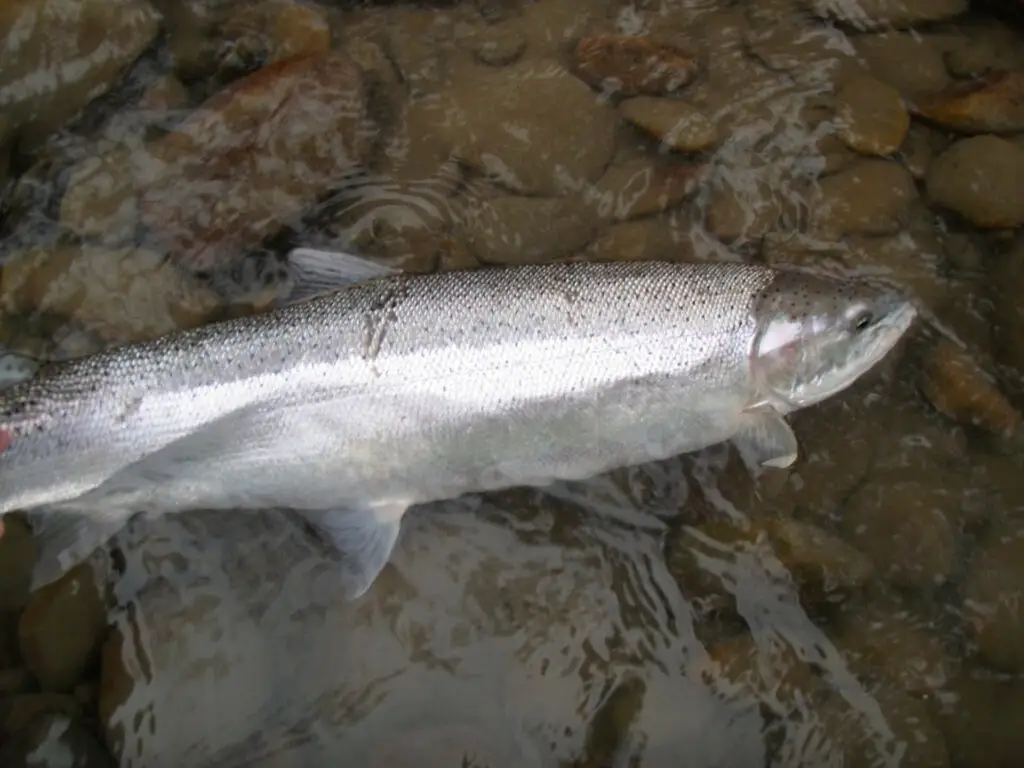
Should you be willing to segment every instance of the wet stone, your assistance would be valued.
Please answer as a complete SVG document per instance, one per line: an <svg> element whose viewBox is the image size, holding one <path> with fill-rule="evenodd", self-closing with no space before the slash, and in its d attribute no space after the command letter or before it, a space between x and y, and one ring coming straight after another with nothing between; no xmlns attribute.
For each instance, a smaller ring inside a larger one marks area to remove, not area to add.
<svg viewBox="0 0 1024 768"><path fill-rule="evenodd" d="M992 375L986 373L973 358L958 345L947 339L939 339L930 349L922 365L920 385L924 394L937 410L955 421L980 428L1005 438L1012 437L1021 427L1021 415L998 388Z"/></svg>
<svg viewBox="0 0 1024 768"><path fill-rule="evenodd" d="M873 76L897 89L906 97L938 91L948 86L949 78L941 50L930 37L908 33L890 32L876 35L863 35L855 38L854 46L859 56L864 60Z"/></svg>
<svg viewBox="0 0 1024 768"><path fill-rule="evenodd" d="M699 67L694 55L674 45L648 37L605 34L582 38L577 44L573 53L574 71L586 82L595 88L625 95L663 95L671 93L687 85L696 77Z"/></svg>
<svg viewBox="0 0 1024 768"><path fill-rule="evenodd" d="M499 67L510 65L521 57L526 48L526 40L516 29L510 26L500 25L477 30L463 42L469 46L478 60L482 63L490 66Z"/></svg>
<svg viewBox="0 0 1024 768"><path fill-rule="evenodd" d="M955 85L949 89L917 98L912 107L915 114L940 125L964 133L1013 133L1024 131L1024 73L1012 72L998 72L986 77Z"/></svg>
<svg viewBox="0 0 1024 768"><path fill-rule="evenodd" d="M119 148L106 154L87 158L74 166L70 174L60 208L60 222L62 227L83 238L93 238L105 245L125 244L133 240L139 220L132 154L128 148Z"/></svg>
<svg viewBox="0 0 1024 768"><path fill-rule="evenodd" d="M9 698L0 703L0 712L3 718L3 727L9 733L17 733L26 729L42 716L56 714L68 717L76 717L80 715L80 707L72 695L53 693L23 693Z"/></svg>
<svg viewBox="0 0 1024 768"><path fill-rule="evenodd" d="M937 152L945 148L945 142L926 126L916 122L912 122L904 141L899 150L898 157L915 179L920 181L925 178L928 169Z"/></svg>
<svg viewBox="0 0 1024 768"><path fill-rule="evenodd" d="M997 362L1011 367L1020 375L1024 374L1024 304L1020 300L1024 287L1024 237L1018 236L1006 252L994 254L990 260L988 273L990 277L988 292L994 307L994 342Z"/></svg>
<svg viewBox="0 0 1024 768"><path fill-rule="evenodd" d="M640 159L624 163L612 165L601 179L592 187L584 192L584 200L601 218L621 221L663 212L678 205L696 193L707 174L705 167L697 164L653 163L648 160Z"/></svg>
<svg viewBox="0 0 1024 768"><path fill-rule="evenodd" d="M45 713L34 719L25 730L16 734L0 751L0 761L11 768L54 768L58 766L70 768L115 768L116 764L113 758L86 727L67 715L56 713Z"/></svg>
<svg viewBox="0 0 1024 768"><path fill-rule="evenodd" d="M530 198L510 196L470 203L456 229L466 241L473 254L483 263L498 264L524 264L539 263L565 257L583 248L595 236L597 215L588 215L585 208L571 199Z"/></svg>
<svg viewBox="0 0 1024 768"><path fill-rule="evenodd" d="M937 634L924 621L902 606L897 599L890 598L865 604L856 601L844 606L838 629L833 635L833 641L853 672L862 680L879 679L900 690L913 694L932 694L942 689L950 682L956 666Z"/></svg>
<svg viewBox="0 0 1024 768"><path fill-rule="evenodd" d="M138 0L17 0L4 6L4 17L0 22L0 37L8 42L0 52L0 102L11 132L19 136L22 151L27 151L43 142L51 132L60 128L92 100L112 87L126 67L147 48L158 32L160 16L149 3Z"/></svg>
<svg viewBox="0 0 1024 768"><path fill-rule="evenodd" d="M974 225L985 228L999 228L1016 227L1024 222L1024 149L1006 140L993 136L977 136L956 142L932 162L926 178L926 187L929 198L936 205L954 211Z"/></svg>
<svg viewBox="0 0 1024 768"><path fill-rule="evenodd" d="M100 648L106 632L107 610L92 564L84 563L70 571L58 580L41 588L32 594L19 623L19 641L23 658L44 691L70 692L81 679L84 673L97 662Z"/></svg>
<svg viewBox="0 0 1024 768"><path fill-rule="evenodd" d="M693 261L692 243L677 231L668 217L649 217L615 224L603 229L581 254L582 259L590 261L676 260L681 261Z"/></svg>
<svg viewBox="0 0 1024 768"><path fill-rule="evenodd" d="M852 149L866 155L886 156L895 152L904 141L911 121L897 89L870 77L858 76L847 80L838 92L839 108L837 112L838 135Z"/></svg>
<svg viewBox="0 0 1024 768"><path fill-rule="evenodd" d="M27 603L32 573L36 557L36 548L30 527L21 516L15 514L3 516L4 534L0 539L0 611L9 611L21 609Z"/></svg>
<svg viewBox="0 0 1024 768"><path fill-rule="evenodd" d="M1024 672L1024 548L1024 528L1018 523L996 529L981 548L970 564L964 587L964 611L976 646L987 663L998 669L1019 674Z"/></svg>
<svg viewBox="0 0 1024 768"><path fill-rule="evenodd" d="M916 187L910 173L898 163L873 159L863 160L821 180L818 191L812 203L812 224L819 233L832 235L859 234L879 235L893 234L902 228L907 208L917 197Z"/></svg>
<svg viewBox="0 0 1024 768"><path fill-rule="evenodd" d="M278 233L285 222L340 184L370 149L363 77L355 63L341 52L284 60L238 80L208 99L172 132L149 144L150 153L162 164L162 172L145 187L139 198L140 217L148 232L147 246L172 255L174 262L192 271L213 271L229 267L266 238Z"/></svg>
<svg viewBox="0 0 1024 768"><path fill-rule="evenodd" d="M31 672L26 667L9 667L0 670L0 699L10 696L31 692L35 685L35 680Z"/></svg>
<svg viewBox="0 0 1024 768"><path fill-rule="evenodd" d="M832 692L821 704L818 712L822 732L829 735L829 743L811 746L808 750L823 749L819 755L804 753L802 764L826 764L837 752L843 756L842 765L867 767L887 764L893 753L902 756L898 764L923 768L949 768L950 762L941 730L927 703L911 696L895 687L881 685L870 688L869 693L878 707L887 727L886 732L879 729L875 720L856 708L837 691Z"/></svg>
<svg viewBox="0 0 1024 768"><path fill-rule="evenodd" d="M688 152L706 151L717 145L719 138L716 126L695 107L679 100L640 96L623 102L619 107L619 112L625 120L637 127L669 149Z"/></svg>
<svg viewBox="0 0 1024 768"><path fill-rule="evenodd" d="M841 529L846 540L873 560L880 576L897 586L915 589L926 589L941 586L949 579L956 564L956 537L945 508L958 504L956 496L948 489L905 480L906 473L895 468L889 471L873 473L844 506L841 516Z"/></svg>
<svg viewBox="0 0 1024 768"><path fill-rule="evenodd" d="M46 313L72 321L81 329L96 334L112 343L148 339L173 331L199 325L212 318L220 303L215 294L167 261L162 254L145 250L65 246L39 248L16 254L0 275L0 307L12 313Z"/></svg>
<svg viewBox="0 0 1024 768"><path fill-rule="evenodd" d="M1007 680L976 673L956 680L950 689L949 703L940 717L944 738L954 765L975 768L1003 768L1017 764L1024 753L1024 730L1020 727L1024 719L1024 682L1018 678Z"/></svg>
<svg viewBox="0 0 1024 768"><path fill-rule="evenodd" d="M525 61L497 70L482 69L478 77L458 84L433 101L424 102L422 108L430 130L436 137L436 151L447 159L450 154L475 170L522 194L553 197L577 190L582 184L595 182L603 174L613 154L618 117L612 108L600 102L592 91L566 71L550 63Z"/></svg>
<svg viewBox="0 0 1024 768"><path fill-rule="evenodd" d="M801 593L808 600L831 600L836 597L842 597L864 586L874 576L874 567L870 559L827 530L812 524L793 519L779 518L768 518L764 524L773 545L775 554L792 574L801 587Z"/></svg>
<svg viewBox="0 0 1024 768"><path fill-rule="evenodd" d="M932 22L948 20L966 12L968 5L967 0L859 0L855 2L837 2L833 0L803 0L804 4L818 17L833 20L859 30L912 27Z"/></svg>
<svg viewBox="0 0 1024 768"><path fill-rule="evenodd" d="M781 193L766 181L758 179L751 183L740 183L746 179L720 179L712 189L706 208L705 224L709 232L725 243L734 243L741 240L755 240L777 229L787 203Z"/></svg>

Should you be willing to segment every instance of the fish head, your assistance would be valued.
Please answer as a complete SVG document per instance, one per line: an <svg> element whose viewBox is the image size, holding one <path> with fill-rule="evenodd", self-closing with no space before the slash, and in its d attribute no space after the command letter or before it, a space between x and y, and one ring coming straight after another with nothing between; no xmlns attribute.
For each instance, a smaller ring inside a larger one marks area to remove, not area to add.
<svg viewBox="0 0 1024 768"><path fill-rule="evenodd" d="M791 411L820 402L846 389L888 354L914 322L918 310L909 296L897 287L870 279L843 279L797 272L780 272L758 295L754 309L758 330L752 354L752 369L761 394L780 410Z"/></svg>

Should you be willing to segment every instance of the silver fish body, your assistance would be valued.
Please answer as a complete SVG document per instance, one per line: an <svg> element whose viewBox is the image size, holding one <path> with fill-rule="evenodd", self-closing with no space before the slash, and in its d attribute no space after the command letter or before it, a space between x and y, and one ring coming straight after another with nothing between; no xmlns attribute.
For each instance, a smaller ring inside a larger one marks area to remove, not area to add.
<svg viewBox="0 0 1024 768"><path fill-rule="evenodd" d="M0 512L22 509L58 510L109 521L108 536L128 512L278 506L323 513L322 526L354 562L368 557L351 551L377 548L373 563L355 562L360 593L388 558L402 513L414 504L485 490L585 478L613 468L657 460L738 437L767 463L787 464L795 458L795 442L781 415L822 398L798 391L813 377L826 396L848 385L890 349L914 317L909 302L898 292L746 265L639 262L596 264L577 263L377 278L265 314L217 324L65 364L0 395L0 427L13 435L13 446L0 457ZM873 321L871 343L828 337L866 306Z"/></svg>

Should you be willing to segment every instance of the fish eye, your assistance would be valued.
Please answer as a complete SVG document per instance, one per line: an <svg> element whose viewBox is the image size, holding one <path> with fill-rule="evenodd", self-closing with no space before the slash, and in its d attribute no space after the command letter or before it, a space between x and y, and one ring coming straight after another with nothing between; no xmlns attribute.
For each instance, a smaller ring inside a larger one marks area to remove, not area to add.
<svg viewBox="0 0 1024 768"><path fill-rule="evenodd" d="M862 310L854 317L852 325L854 331L861 332L868 328L872 323L873 317L870 311L866 310Z"/></svg>

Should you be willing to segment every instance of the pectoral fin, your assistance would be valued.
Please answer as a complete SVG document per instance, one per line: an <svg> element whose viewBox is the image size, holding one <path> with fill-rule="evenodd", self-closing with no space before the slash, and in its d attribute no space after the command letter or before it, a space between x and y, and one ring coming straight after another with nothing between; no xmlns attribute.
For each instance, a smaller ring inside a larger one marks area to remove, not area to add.
<svg viewBox="0 0 1024 768"><path fill-rule="evenodd" d="M779 468L786 468L793 464L798 455L798 443L795 435L783 416L772 408L760 408L749 413L748 419L744 427L733 436L732 441L748 460L757 465Z"/></svg>
<svg viewBox="0 0 1024 768"><path fill-rule="evenodd" d="M322 294L335 292L355 284L374 279L399 274L398 270L358 256L342 252L305 248L297 248L289 252L287 260L295 284L289 295L280 302L285 305L298 303Z"/></svg>
<svg viewBox="0 0 1024 768"><path fill-rule="evenodd" d="M390 558L399 534L401 519L408 505L397 503L391 503L372 507L300 512L335 548L339 557L340 586L346 597L351 600L361 597L372 585Z"/></svg>

